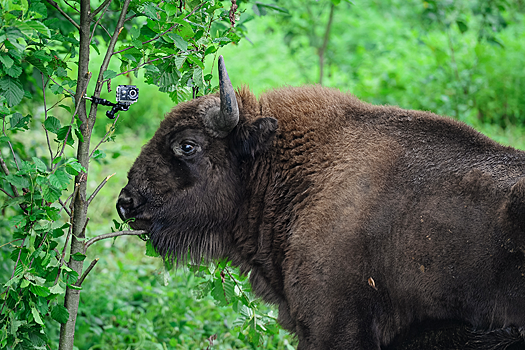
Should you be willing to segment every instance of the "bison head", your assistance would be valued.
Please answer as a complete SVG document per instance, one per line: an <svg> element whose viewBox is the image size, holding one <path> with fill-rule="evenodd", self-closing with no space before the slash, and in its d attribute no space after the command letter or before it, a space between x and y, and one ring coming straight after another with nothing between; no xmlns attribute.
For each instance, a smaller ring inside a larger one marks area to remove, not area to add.
<svg viewBox="0 0 525 350"><path fill-rule="evenodd" d="M239 102L228 76L222 56L218 60L220 93L201 97L175 107L167 116L151 140L145 145L128 174L128 183L121 192L117 204L118 213L123 220L135 218L130 227L148 231L153 245L160 254L181 262L187 259L189 250L191 260L200 262L201 258L212 259L228 255L234 239L231 233L241 212L244 196L246 167L262 152L267 150L278 126L274 118L259 118L253 113L245 113L242 107L244 94L239 91ZM250 92L244 91L246 105L256 99Z"/></svg>

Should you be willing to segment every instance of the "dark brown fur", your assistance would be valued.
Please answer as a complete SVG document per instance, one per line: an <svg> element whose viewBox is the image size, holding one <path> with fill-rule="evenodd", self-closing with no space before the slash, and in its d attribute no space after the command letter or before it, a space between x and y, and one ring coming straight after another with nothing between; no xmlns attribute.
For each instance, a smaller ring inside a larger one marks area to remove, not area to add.
<svg viewBox="0 0 525 350"><path fill-rule="evenodd" d="M160 253L184 261L188 250L194 260L228 257L245 273L249 273L255 294L279 306L279 323L299 337L299 349L376 349L399 343L403 336L426 323L439 322L464 324L488 344L492 334L519 334L525 325L525 262L524 253L525 153L501 146L465 125L430 113L367 104L348 94L321 87L281 88L264 94L258 100L246 87L237 92L241 121L226 138L217 138L203 124L202 117L208 109L219 104L217 95L202 97L175 107L139 156L129 173L129 183L122 191L119 211L124 218L137 217L133 228L149 230L154 245ZM202 150L190 158L176 156L171 147L186 138L196 138ZM123 210L122 200L134 201Z"/></svg>

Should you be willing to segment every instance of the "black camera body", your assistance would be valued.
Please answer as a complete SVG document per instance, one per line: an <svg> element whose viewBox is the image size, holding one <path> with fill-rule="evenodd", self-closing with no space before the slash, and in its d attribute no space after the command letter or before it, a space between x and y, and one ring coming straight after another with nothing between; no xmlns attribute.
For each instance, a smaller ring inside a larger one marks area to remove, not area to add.
<svg viewBox="0 0 525 350"><path fill-rule="evenodd" d="M116 97L117 103L131 104L137 101L138 99L139 94L139 90L136 86L132 85L119 85L116 90Z"/></svg>

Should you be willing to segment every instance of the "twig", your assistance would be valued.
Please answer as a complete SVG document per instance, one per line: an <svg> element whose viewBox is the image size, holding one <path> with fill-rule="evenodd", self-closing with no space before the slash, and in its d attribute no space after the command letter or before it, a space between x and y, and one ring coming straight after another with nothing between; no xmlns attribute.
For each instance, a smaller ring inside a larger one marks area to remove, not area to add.
<svg viewBox="0 0 525 350"><path fill-rule="evenodd" d="M11 244L18 241L22 240L22 238L18 238L20 239L16 239L10 242L6 243L2 245L0 245L0 249L1 248L9 244Z"/></svg>
<svg viewBox="0 0 525 350"><path fill-rule="evenodd" d="M11 143L8 138L8 141L7 141L12 154L13 155L13 159L15 163L17 170L20 170L20 168L16 159L16 156ZM2 125L2 131L3 135L7 137L6 133L5 132L5 118L3 118ZM3 165L4 173L6 169L7 171L7 167L4 168ZM6 175L9 175L7 172ZM5 165L5 163L2 164ZM1 155L0 157L1 159Z"/></svg>
<svg viewBox="0 0 525 350"><path fill-rule="evenodd" d="M90 37L90 42L92 41L96 28L98 25L100 21L104 16L112 1L113 0L105 0L105 2L91 14L91 18L95 18L93 17L104 7L102 6L106 6L103 12L96 22L93 27L93 30Z"/></svg>
<svg viewBox="0 0 525 350"><path fill-rule="evenodd" d="M143 230L137 230L133 231L129 230L125 231L112 232L110 233L100 235L89 240L85 243L84 251L85 251L94 243L101 240L120 236L129 235L142 235L147 233L147 231Z"/></svg>
<svg viewBox="0 0 525 350"><path fill-rule="evenodd" d="M99 7L92 12L91 13L91 18L93 18L103 9L107 6L113 1L111 0L105 0ZM100 21L100 18L99 19Z"/></svg>
<svg viewBox="0 0 525 350"><path fill-rule="evenodd" d="M70 22L78 29L76 30L80 30L80 26L65 12L61 9L55 1L51 0L46 0L49 4L55 8Z"/></svg>
<svg viewBox="0 0 525 350"><path fill-rule="evenodd" d="M80 12L77 8L70 4L65 0L63 1L71 8L78 13L80 13Z"/></svg>
<svg viewBox="0 0 525 350"><path fill-rule="evenodd" d="M49 111L51 110L55 107L65 99L69 96L65 96L62 98L54 104L49 108L46 110Z"/></svg>
<svg viewBox="0 0 525 350"><path fill-rule="evenodd" d="M120 113L118 113L116 118L114 119L113 123L107 132L101 140L94 148L90 154L89 157L89 159L91 159L94 153L98 148L106 139L106 138L110 133L110 132L114 130L114 128L120 116Z"/></svg>
<svg viewBox="0 0 525 350"><path fill-rule="evenodd" d="M55 80L50 76L48 75L47 77L53 81L53 82L61 87L68 92L71 96L72 97L76 96L75 95L75 93L71 90L67 88L66 88L61 84Z"/></svg>
<svg viewBox="0 0 525 350"><path fill-rule="evenodd" d="M71 125L68 129L68 130L64 139L64 143L60 152L52 161L57 158L62 156L64 152L70 132L71 132L72 127ZM71 120L71 124L73 124L75 116L76 115L81 104L81 103L80 99L79 101L75 101L76 103L76 107ZM90 80L92 75L89 71L87 82L84 89L82 96L83 98L85 94ZM58 167L58 163L55 165L53 170L57 168Z"/></svg>
<svg viewBox="0 0 525 350"><path fill-rule="evenodd" d="M48 117L48 113L46 99L46 93L45 91L47 83L45 83L44 75L41 71L41 76L43 93L44 113L44 120L47 121ZM51 147L48 130L45 127L45 121L42 126L45 131L46 139L51 160L53 159L53 153Z"/></svg>
<svg viewBox="0 0 525 350"><path fill-rule="evenodd" d="M330 9L329 17L326 28L324 36L322 45L318 52L319 60L320 71L319 80L319 84L322 85L324 72L324 56L329 39L330 32L333 19L335 5L332 2Z"/></svg>
<svg viewBox="0 0 525 350"><path fill-rule="evenodd" d="M10 194L2 188L0 188L0 192L1 191L9 197L11 198L15 198L14 196Z"/></svg>
<svg viewBox="0 0 525 350"><path fill-rule="evenodd" d="M70 195L71 200L69 208L72 214L73 214L74 206L73 206L75 198L78 192L79 188L79 184L75 184L75 187L73 192L72 195ZM68 199L69 201L69 196L67 200L66 199L66 204Z"/></svg>
<svg viewBox="0 0 525 350"><path fill-rule="evenodd" d="M58 200L62 207L62 209L64 209L68 215L69 216L71 217L71 211L70 211L66 208L66 204L59 198ZM67 200L66 201L67 203Z"/></svg>
<svg viewBox="0 0 525 350"><path fill-rule="evenodd" d="M80 287L84 280L96 264L99 260L99 258L95 258L91 263L74 285Z"/></svg>
<svg viewBox="0 0 525 350"><path fill-rule="evenodd" d="M4 160L0 153L0 164L2 168L2 169L6 176L9 176L10 173ZM11 188L15 197L19 197L19 194L16 187L12 184L11 183Z"/></svg>
<svg viewBox="0 0 525 350"><path fill-rule="evenodd" d="M117 173L113 173L112 175L108 175L99 185L88 199L87 201L87 205L89 206L91 202L102 188L112 176L113 176Z"/></svg>

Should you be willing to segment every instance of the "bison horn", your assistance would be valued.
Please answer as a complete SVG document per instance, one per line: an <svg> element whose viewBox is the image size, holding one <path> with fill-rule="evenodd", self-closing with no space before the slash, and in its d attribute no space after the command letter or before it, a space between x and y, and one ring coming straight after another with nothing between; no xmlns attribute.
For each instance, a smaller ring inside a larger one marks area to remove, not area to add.
<svg viewBox="0 0 525 350"><path fill-rule="evenodd" d="M226 137L229 133L237 124L239 120L239 109L235 93L224 64L224 60L221 54L218 60L220 95L220 110L214 109L209 110L204 119L205 125L216 133L218 137Z"/></svg>

